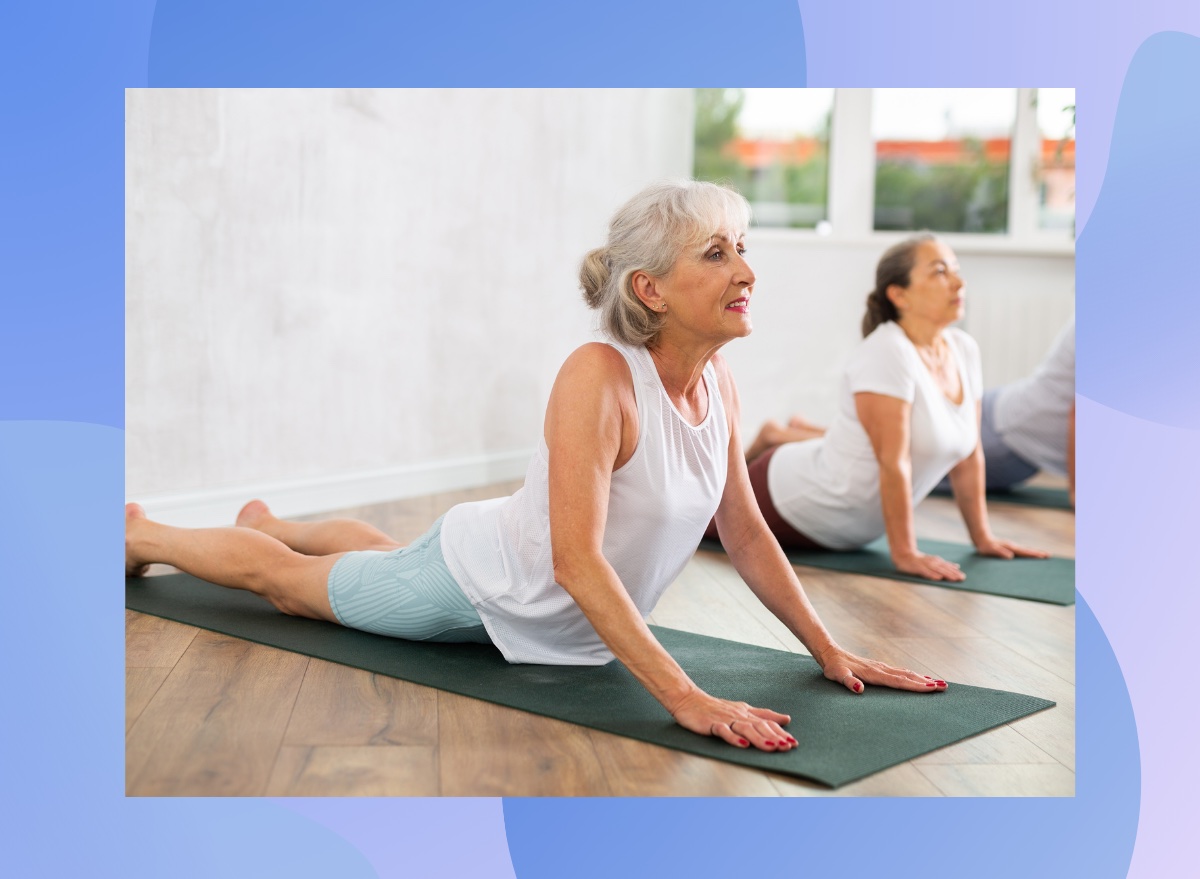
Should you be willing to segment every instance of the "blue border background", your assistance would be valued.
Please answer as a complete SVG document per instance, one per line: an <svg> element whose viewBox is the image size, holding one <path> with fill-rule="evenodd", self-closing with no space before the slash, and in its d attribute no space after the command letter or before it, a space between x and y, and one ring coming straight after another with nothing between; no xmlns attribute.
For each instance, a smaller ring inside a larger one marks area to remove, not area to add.
<svg viewBox="0 0 1200 879"><path fill-rule="evenodd" d="M0 498L0 538L11 602L0 647L7 661L6 813L0 862L12 875L435 876L646 876L752 867L892 875L1168 875L1194 834L1195 711L1175 704L1177 660L1163 645L1190 644L1200 598L1182 582L1200 494L1197 388L1199 313L1192 306L1195 205L1200 203L1200 110L1192 92L1200 76L1200 8L1191 0L1148 0L1123 10L1017 0L1004 8L875 6L755 0L735 6L703 0L617 0L598 6L537 2L441 5L357 0L318 3L276 0L129 0L105 4L52 0L6 10L0 45L4 162L0 163ZM648 801L339 801L125 800L122 761L123 643L118 589L123 460L123 88L148 86L725 85L931 86L1074 85L1079 98L1079 555L1077 797L1067 800ZM78 581L79 570L104 570L102 581ZM732 841L710 851L709 837Z"/></svg>

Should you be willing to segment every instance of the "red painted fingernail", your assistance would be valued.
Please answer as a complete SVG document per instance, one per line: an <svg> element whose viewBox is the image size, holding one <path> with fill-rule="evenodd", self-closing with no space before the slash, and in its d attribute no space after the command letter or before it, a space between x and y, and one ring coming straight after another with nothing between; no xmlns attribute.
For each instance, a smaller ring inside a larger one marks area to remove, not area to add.
<svg viewBox="0 0 1200 879"><path fill-rule="evenodd" d="M855 692L861 692L863 688L862 684L860 683L856 683L854 687Z"/></svg>
<svg viewBox="0 0 1200 879"><path fill-rule="evenodd" d="M749 744L747 740L743 739L739 739L739 743L744 746Z"/></svg>
<svg viewBox="0 0 1200 879"><path fill-rule="evenodd" d="M923 676L928 680L935 680L930 676Z"/></svg>
<svg viewBox="0 0 1200 879"><path fill-rule="evenodd" d="M935 687L937 686L935 682L930 682L925 684L928 687Z"/></svg>
<svg viewBox="0 0 1200 879"><path fill-rule="evenodd" d="M774 746L776 742L770 741L765 741L764 744L768 746Z"/></svg>
<svg viewBox="0 0 1200 879"><path fill-rule="evenodd" d="M943 680L936 680L935 683L936 685L945 686L947 685L945 681Z"/></svg>
<svg viewBox="0 0 1200 879"><path fill-rule="evenodd" d="M792 744L797 744L797 740L793 738L789 737L788 741L789 740Z"/></svg>

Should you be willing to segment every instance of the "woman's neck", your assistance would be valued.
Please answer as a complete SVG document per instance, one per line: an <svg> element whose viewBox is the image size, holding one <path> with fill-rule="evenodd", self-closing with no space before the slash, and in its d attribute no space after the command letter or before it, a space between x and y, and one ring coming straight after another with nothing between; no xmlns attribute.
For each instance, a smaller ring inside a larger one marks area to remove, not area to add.
<svg viewBox="0 0 1200 879"><path fill-rule="evenodd" d="M708 347L697 345L683 346L671 339L661 337L647 347L664 387L672 398L683 400L694 400L704 369L720 346Z"/></svg>
<svg viewBox="0 0 1200 879"><path fill-rule="evenodd" d="M920 348L927 348L931 349L937 346L945 326L926 320L909 316L905 316L895 321L914 345Z"/></svg>

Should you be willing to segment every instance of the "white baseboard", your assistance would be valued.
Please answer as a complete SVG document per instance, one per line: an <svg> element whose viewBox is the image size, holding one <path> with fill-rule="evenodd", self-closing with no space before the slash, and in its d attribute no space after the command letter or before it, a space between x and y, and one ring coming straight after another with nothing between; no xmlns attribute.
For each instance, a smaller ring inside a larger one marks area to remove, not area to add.
<svg viewBox="0 0 1200 879"><path fill-rule="evenodd" d="M369 471L284 481L255 483L204 490L153 493L127 499L143 505L151 519L181 527L208 527L230 525L243 504L251 498L261 498L281 517L302 516L363 505L481 486L524 477L533 450L520 451Z"/></svg>

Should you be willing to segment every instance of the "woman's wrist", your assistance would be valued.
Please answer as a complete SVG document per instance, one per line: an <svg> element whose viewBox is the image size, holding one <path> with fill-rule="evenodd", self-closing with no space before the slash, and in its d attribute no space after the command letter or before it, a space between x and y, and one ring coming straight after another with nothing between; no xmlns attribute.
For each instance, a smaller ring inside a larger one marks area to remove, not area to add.
<svg viewBox="0 0 1200 879"><path fill-rule="evenodd" d="M970 536L973 544L977 549L991 544L995 542L995 537L990 530L990 528L985 527L980 529L969 529Z"/></svg>
<svg viewBox="0 0 1200 879"><path fill-rule="evenodd" d="M813 657L823 669L827 667L830 657L840 650L836 642L829 640L818 646L810 647L810 652Z"/></svg>
<svg viewBox="0 0 1200 879"><path fill-rule="evenodd" d="M675 717L679 709L698 695L703 695L703 691L689 679L686 685L661 694L655 694L658 700L673 718Z"/></svg>

